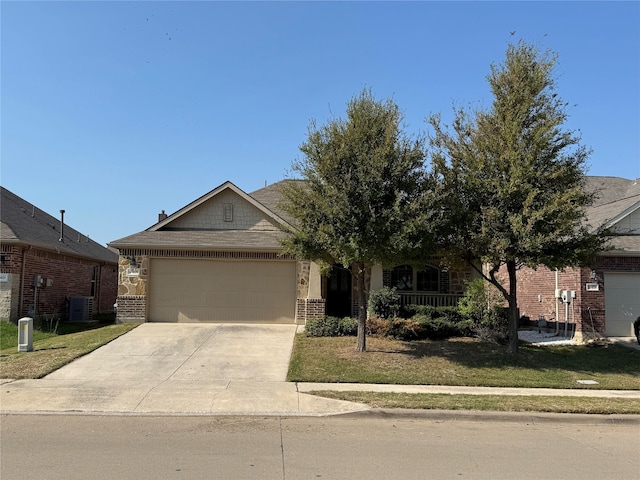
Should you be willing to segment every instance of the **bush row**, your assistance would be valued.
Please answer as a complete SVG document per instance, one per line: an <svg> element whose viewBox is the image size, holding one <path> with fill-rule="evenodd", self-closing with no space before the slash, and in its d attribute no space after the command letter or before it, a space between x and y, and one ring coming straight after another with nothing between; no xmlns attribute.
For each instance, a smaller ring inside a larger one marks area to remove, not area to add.
<svg viewBox="0 0 640 480"><path fill-rule="evenodd" d="M454 307L441 307L427 313L420 307L421 312L415 314L410 318L383 318L371 315L367 320L367 334L372 335L390 337L406 340L425 339L439 340L454 337L473 335L472 322L467 319L463 319ZM321 318L307 320L305 328L306 335L311 337L332 336L348 336L357 334L357 320L353 318L339 318L326 316Z"/></svg>
<svg viewBox="0 0 640 480"><path fill-rule="evenodd" d="M465 295L457 306L449 307L440 307L412 305L400 307L400 298L395 289L386 287L371 293L368 306L369 316L367 323L367 334L391 337L405 340L416 339L426 339L439 340L453 337L476 336L488 341L503 344L508 343L508 327L506 311L502 304L502 300L496 291L486 285L484 281L480 279L469 282ZM344 336L357 334L357 320L349 318L324 317L316 320L307 320L306 331L307 336Z"/></svg>
<svg viewBox="0 0 640 480"><path fill-rule="evenodd" d="M305 326L305 335L311 337L336 336L353 336L357 335L357 319L348 317L342 318L328 316L307 320Z"/></svg>

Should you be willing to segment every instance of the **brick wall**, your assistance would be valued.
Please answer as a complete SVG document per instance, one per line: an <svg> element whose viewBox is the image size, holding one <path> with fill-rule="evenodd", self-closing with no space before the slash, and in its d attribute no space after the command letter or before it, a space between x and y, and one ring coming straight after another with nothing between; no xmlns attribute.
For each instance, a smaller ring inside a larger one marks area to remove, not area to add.
<svg viewBox="0 0 640 480"><path fill-rule="evenodd" d="M58 314L65 315L67 311L66 299L71 296L94 296L94 313L112 311L117 289L117 272L116 265L106 264L39 249L4 245L3 250L4 261L2 267L2 272L11 274L12 278L11 286L3 286L3 297L9 295L14 303L9 309L11 313L10 320L14 321L29 314L30 310L36 301L36 314ZM35 275L43 277L43 286L37 289L37 299L33 284Z"/></svg>
<svg viewBox="0 0 640 480"><path fill-rule="evenodd" d="M316 319L324 317L325 313L325 299L302 299L298 298L296 304L296 312L295 317L296 324L304 325L308 319Z"/></svg>
<svg viewBox="0 0 640 480"><path fill-rule="evenodd" d="M606 330L605 311L606 272L640 272L640 257L623 257L605 256L598 257L591 268L568 268L563 271L558 272L558 288L562 290L572 290L576 292L576 297L569 307L569 322L575 322L575 331L579 339L591 336L604 334ZM555 317L555 271L542 267L535 270L525 267L517 272L518 287L518 303L521 315L537 320L540 315L544 315L547 320ZM559 303L558 321L565 323L565 304ZM586 291L586 283L598 283L598 291ZM506 282L506 271L503 276Z"/></svg>
<svg viewBox="0 0 640 480"><path fill-rule="evenodd" d="M140 295L122 295L117 298L118 309L117 307L116 323L142 323L146 321L146 296Z"/></svg>
<svg viewBox="0 0 640 480"><path fill-rule="evenodd" d="M582 282L583 290L585 284L597 282L599 285L599 290L595 291L584 292L583 296L584 300L581 305L581 314L583 326L582 330L586 332L593 332L592 324L597 332L604 334L606 330L605 311L606 277L606 272L625 273L636 273L640 272L640 257L603 256L597 258L591 269L584 269Z"/></svg>
<svg viewBox="0 0 640 480"><path fill-rule="evenodd" d="M544 316L546 320L555 319L556 315L555 284L555 271L542 266L535 269L525 267L517 271L517 297L520 314L536 321L540 316ZM579 269L570 268L558 272L558 288L562 290L576 290L576 304L581 301L580 288L581 280L581 274ZM506 270L500 272L503 283L507 284L508 278ZM564 322L564 307L559 307L559 319Z"/></svg>

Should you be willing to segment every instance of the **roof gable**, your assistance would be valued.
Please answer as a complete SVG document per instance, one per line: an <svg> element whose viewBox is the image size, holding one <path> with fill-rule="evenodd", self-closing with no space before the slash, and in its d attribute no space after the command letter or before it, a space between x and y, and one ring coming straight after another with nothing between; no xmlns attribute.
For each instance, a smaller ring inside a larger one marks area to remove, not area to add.
<svg viewBox="0 0 640 480"><path fill-rule="evenodd" d="M612 219L607 223L607 227L611 228L616 233L628 235L640 235L640 201L639 201L621 213L616 217Z"/></svg>
<svg viewBox="0 0 640 480"><path fill-rule="evenodd" d="M282 218L275 212L240 189L231 182L227 181L221 185L151 227L146 231L197 230L246 230L269 231L281 230L278 225L287 225L287 221Z"/></svg>
<svg viewBox="0 0 640 480"><path fill-rule="evenodd" d="M587 213L590 225L595 228L600 227L611 228L618 224L630 215L634 214L640 207L640 182L616 177L587 177L587 189L595 193L596 197L593 205L587 209ZM640 233L638 230L629 233Z"/></svg>

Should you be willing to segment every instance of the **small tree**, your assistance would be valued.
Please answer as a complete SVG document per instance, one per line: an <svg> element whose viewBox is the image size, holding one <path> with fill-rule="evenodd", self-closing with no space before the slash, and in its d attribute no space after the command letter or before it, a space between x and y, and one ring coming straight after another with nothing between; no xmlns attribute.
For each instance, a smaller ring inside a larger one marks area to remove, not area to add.
<svg viewBox="0 0 640 480"><path fill-rule="evenodd" d="M557 56L547 53L541 54L532 46L521 42L508 47L504 65L492 65L488 79L494 98L491 109L470 114L462 110L457 111L451 132L441 126L439 116L430 117L430 122L435 132L431 139L433 150L433 172L438 181L431 200L431 206L437 217L433 224L442 247L451 255L464 259L501 292L508 305L509 327L508 353L518 354L518 328L516 271L524 265L534 268L541 264L553 269L577 265L591 257L604 246L605 238L601 232L589 232L584 209L592 203L592 196L585 191L585 171L589 150L579 145L580 139L574 132L563 130L562 126L567 117L566 106L555 91L553 71ZM502 266L506 268L508 281L506 286L496 277ZM476 265L477 259L489 267L486 271Z"/></svg>
<svg viewBox="0 0 640 480"><path fill-rule="evenodd" d="M370 292L369 297L368 309L369 313L384 319L395 318L400 310L401 298L395 287L391 288L385 286L379 290Z"/></svg>
<svg viewBox="0 0 640 480"><path fill-rule="evenodd" d="M412 209L417 208L414 200L420 193L423 178L424 138L409 139L401 128L402 116L396 104L390 100L377 101L367 88L347 103L347 119L334 119L318 129L313 121L308 128L308 138L300 148L304 158L293 163L292 168L305 182L291 182L284 187L282 208L294 218L296 226L283 243L284 249L300 258L308 258L318 262L326 268L338 263L351 269L352 278L359 294L357 351L366 351L366 323L368 292L365 282L367 270L374 265L389 262L406 247L406 234L413 218Z"/></svg>

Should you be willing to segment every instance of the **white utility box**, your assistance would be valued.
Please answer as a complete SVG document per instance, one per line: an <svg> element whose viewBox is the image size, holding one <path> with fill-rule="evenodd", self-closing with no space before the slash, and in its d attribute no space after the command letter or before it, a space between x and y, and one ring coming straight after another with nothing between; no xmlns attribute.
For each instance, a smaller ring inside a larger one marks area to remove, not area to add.
<svg viewBox="0 0 640 480"><path fill-rule="evenodd" d="M33 319L28 317L23 317L18 322L18 352L28 352L33 351Z"/></svg>

